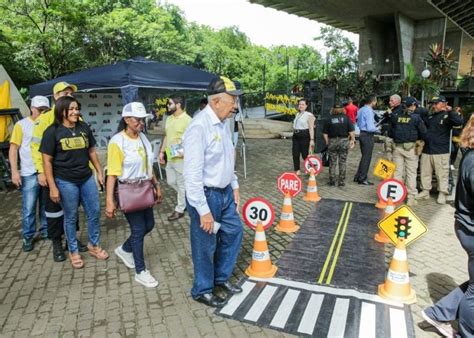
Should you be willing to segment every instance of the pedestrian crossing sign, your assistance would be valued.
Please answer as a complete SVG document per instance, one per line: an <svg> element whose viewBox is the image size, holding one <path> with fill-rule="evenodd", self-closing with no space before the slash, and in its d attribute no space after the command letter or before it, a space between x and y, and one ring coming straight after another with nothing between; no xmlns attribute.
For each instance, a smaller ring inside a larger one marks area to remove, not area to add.
<svg viewBox="0 0 474 338"><path fill-rule="evenodd" d="M396 166L396 164L392 162L382 158L380 158L375 166L373 174L378 177L382 178L384 180L390 178L392 178L395 172Z"/></svg>
<svg viewBox="0 0 474 338"><path fill-rule="evenodd" d="M408 245L420 237L427 232L427 227L415 214L408 206L403 205L378 223L378 227L389 237L393 244L396 244L398 238L402 238L405 239L405 244Z"/></svg>

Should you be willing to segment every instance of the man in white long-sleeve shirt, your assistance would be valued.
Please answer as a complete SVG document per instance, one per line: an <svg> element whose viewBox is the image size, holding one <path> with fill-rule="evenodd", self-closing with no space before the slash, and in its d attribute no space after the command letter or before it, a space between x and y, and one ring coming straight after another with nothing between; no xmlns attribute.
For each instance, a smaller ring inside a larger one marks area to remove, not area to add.
<svg viewBox="0 0 474 338"><path fill-rule="evenodd" d="M224 305L226 300L213 294L214 287L219 287L228 294L233 294L241 292L241 288L229 282L241 245L243 230L238 213L239 201L239 186L234 170L234 150L231 133L225 121L237 106L238 98L241 92L229 78L219 77L210 82L208 89L208 104L193 120L187 129L183 138L184 152L184 175L187 207L191 220L191 242L194 271L194 280L191 294L194 299L207 305L216 307ZM215 232L220 223L220 228Z"/></svg>

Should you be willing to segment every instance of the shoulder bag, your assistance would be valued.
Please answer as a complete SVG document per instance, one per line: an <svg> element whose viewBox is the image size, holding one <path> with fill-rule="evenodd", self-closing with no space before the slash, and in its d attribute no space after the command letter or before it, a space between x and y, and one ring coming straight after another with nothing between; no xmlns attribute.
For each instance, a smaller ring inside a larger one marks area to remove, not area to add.
<svg viewBox="0 0 474 338"><path fill-rule="evenodd" d="M117 204L122 212L127 213L143 210L154 206L155 202L155 194L152 179L137 179L135 180L118 181L116 193ZM147 169L148 167L148 151L140 135L139 136L146 154L145 158Z"/></svg>

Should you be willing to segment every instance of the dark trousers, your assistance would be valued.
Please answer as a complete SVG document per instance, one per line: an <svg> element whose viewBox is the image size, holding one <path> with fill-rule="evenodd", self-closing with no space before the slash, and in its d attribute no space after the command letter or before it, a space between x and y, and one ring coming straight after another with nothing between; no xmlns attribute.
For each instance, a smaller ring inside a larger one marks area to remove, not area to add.
<svg viewBox="0 0 474 338"><path fill-rule="evenodd" d="M456 160L459 149L459 143L455 142L452 142L450 158L450 165L454 165Z"/></svg>
<svg viewBox="0 0 474 338"><path fill-rule="evenodd" d="M293 134L292 141L292 152L294 168L295 171L300 170L300 157L301 155L304 161L308 155L310 139L309 130L305 131L301 131Z"/></svg>
<svg viewBox="0 0 474 338"><path fill-rule="evenodd" d="M455 232L462 246L468 255L468 266L469 280L459 286L432 306L426 309L425 312L429 317L438 321L447 322L459 319L459 332L462 337L474 337L474 248L474 234L456 221L455 224Z"/></svg>
<svg viewBox="0 0 474 338"><path fill-rule="evenodd" d="M130 226L131 232L129 237L122 246L122 248L125 252L132 253L134 258L136 273L138 274L145 270L146 268L144 260L144 237L153 230L154 224L153 208L146 208L148 209L127 213L124 214Z"/></svg>
<svg viewBox="0 0 474 338"><path fill-rule="evenodd" d="M42 190L42 196L44 203L46 220L47 224L48 238L52 240L61 240L61 238L64 233L64 214L61 205L53 202L50 198L50 191L49 187L44 187Z"/></svg>
<svg viewBox="0 0 474 338"><path fill-rule="evenodd" d="M361 131L359 138L360 147L362 156L359 164L357 172L355 176L355 180L359 181L359 182L367 180L368 171L370 166L371 159L374 146L374 134Z"/></svg>

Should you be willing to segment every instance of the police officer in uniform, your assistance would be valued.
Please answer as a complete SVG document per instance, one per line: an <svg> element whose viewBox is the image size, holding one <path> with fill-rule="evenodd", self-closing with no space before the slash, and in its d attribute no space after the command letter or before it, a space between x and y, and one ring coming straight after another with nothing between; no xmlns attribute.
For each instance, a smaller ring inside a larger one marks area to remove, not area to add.
<svg viewBox="0 0 474 338"><path fill-rule="evenodd" d="M404 113L404 108L401 97L397 94L392 94L389 99L389 105L390 109L385 112L382 119L379 123L382 127L382 133L384 136L384 140L383 138L385 156L388 160L393 161L394 141L391 135L391 121L393 117Z"/></svg>
<svg viewBox="0 0 474 338"><path fill-rule="evenodd" d="M436 96L430 100L432 113L425 118L425 122L427 127L427 133L425 139L425 144L421 158L421 185L422 191L417 195L417 199L428 199L432 184L432 173L434 168L437 181L439 194L437 200L437 204L445 204L448 193L449 165L450 151L449 153L450 139L450 132L453 127L462 125L463 121L462 117L458 113L451 111L447 111L447 102L445 96Z"/></svg>
<svg viewBox="0 0 474 338"><path fill-rule="evenodd" d="M331 115L329 119L325 121L323 128L323 136L325 141L328 146L329 160L329 186L336 186L336 168L339 163L338 186L345 186L346 165L348 150L354 148L355 142L355 137L354 126L346 114L344 109L341 104L336 103L331 111Z"/></svg>
<svg viewBox="0 0 474 338"><path fill-rule="evenodd" d="M391 115L390 126L390 136L393 140L394 144L393 153L393 161L396 165L396 169L394 177L404 182L407 188L408 196L407 205L412 206L417 204L415 198L417 194L416 181L419 157L415 151L415 145L417 140L424 138L427 131L426 126L419 114L414 113L417 107L417 100L413 97L406 97L404 101L406 107L404 111Z"/></svg>

